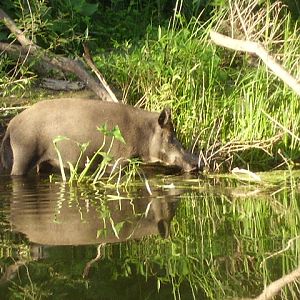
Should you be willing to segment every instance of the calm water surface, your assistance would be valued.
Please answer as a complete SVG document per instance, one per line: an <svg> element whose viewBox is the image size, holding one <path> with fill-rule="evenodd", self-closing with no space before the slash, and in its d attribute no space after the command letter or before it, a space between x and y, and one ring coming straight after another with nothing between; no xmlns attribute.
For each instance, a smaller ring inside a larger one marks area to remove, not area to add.
<svg viewBox="0 0 300 300"><path fill-rule="evenodd" d="M70 186L57 180L51 183L48 178L34 176L23 178L0 177L0 299L238 299L257 297L266 285L297 268L299 264L300 228L299 186L297 177L287 172L278 174L275 180L269 177L258 184L218 177L205 179L191 178L177 176L155 177L149 179L152 195L147 190L144 184L137 182L134 186L123 189L84 186ZM293 283L281 291L278 299L299 299L298 284Z"/></svg>

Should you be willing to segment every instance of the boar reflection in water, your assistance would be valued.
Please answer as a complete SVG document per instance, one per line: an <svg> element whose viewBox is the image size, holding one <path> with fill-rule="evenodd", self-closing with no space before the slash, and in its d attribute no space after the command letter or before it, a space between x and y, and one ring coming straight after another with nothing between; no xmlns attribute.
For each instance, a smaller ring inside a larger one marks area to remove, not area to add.
<svg viewBox="0 0 300 300"><path fill-rule="evenodd" d="M166 195L165 199L159 198L151 198L151 206L146 216L145 213L150 202L148 198L142 196L135 200L128 199L107 201L95 200L96 205L89 203L88 208L84 198L70 198L70 191L66 190L60 196L59 186L49 186L49 191L43 191L39 196L37 190L37 195L28 202L23 198L27 193L22 180L16 180L19 178L14 178L13 182L14 192L14 196L11 202L10 215L10 220L13 226L14 230L25 234L31 242L44 245L83 245L105 243L116 243L125 241L131 239L140 239L144 236L154 235L158 234L166 238L169 234L170 223L175 213L177 204L176 195ZM115 234L112 224L117 228L121 225L120 231ZM104 222L101 209L104 209L103 213L106 217ZM97 237L99 230L101 234Z"/></svg>
<svg viewBox="0 0 300 300"><path fill-rule="evenodd" d="M182 146L177 140L171 119L170 109L164 109L160 114L143 110L119 103L112 103L94 100L80 99L60 99L55 100L42 101L25 110L11 120L9 124L1 146L1 160L3 167L9 170L12 175L25 175L35 166L42 167L46 165L55 167L59 167L59 161L52 141L59 136L69 138L57 144L66 167L68 167L67 161L75 165L80 154L80 150L78 144L89 143L85 153L79 163L79 167L83 168L87 157L91 158L103 143L103 135L96 128L106 123L110 130L115 126L119 127L126 143L114 140L110 153L116 159L121 158L125 160L136 156L145 162L160 162L167 165L176 166L182 170L188 172L199 169L198 164L198 157L184 150ZM108 138L103 151L108 151L111 139Z"/></svg>

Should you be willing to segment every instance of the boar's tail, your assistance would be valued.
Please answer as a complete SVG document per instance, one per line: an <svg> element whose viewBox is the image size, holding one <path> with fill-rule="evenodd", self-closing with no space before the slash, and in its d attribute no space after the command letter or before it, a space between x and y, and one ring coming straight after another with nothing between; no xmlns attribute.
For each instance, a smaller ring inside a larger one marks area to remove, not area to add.
<svg viewBox="0 0 300 300"><path fill-rule="evenodd" d="M7 131L2 141L2 143L0 149L0 169L2 168L6 169L10 171L12 167L13 161L13 154L10 142L10 136L8 131Z"/></svg>

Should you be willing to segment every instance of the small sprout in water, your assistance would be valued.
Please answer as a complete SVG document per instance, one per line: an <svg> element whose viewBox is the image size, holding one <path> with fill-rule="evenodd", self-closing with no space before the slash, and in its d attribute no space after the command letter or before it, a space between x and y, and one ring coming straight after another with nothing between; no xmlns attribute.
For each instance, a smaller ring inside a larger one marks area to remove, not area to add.
<svg viewBox="0 0 300 300"><path fill-rule="evenodd" d="M76 142L78 146L80 149L80 151L85 152L87 149L90 143L89 142L85 143L81 143L83 144Z"/></svg>
<svg viewBox="0 0 300 300"><path fill-rule="evenodd" d="M109 136L110 134L110 132L107 128L107 124L104 124L102 125L98 127L97 126L97 130L104 134L105 136Z"/></svg>

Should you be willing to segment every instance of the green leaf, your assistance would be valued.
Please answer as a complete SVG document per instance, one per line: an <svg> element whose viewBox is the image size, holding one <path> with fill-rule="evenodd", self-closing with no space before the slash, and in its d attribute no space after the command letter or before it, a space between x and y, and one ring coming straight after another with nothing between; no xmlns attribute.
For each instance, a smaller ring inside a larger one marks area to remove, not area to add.
<svg viewBox="0 0 300 300"><path fill-rule="evenodd" d="M117 233L118 238L119 238L119 234L124 225L125 221L121 221L123 222L120 222L114 225L114 232Z"/></svg>
<svg viewBox="0 0 300 300"><path fill-rule="evenodd" d="M111 132L108 130L107 125L106 123L102 125L98 127L97 126L97 130L104 134L106 136L111 136Z"/></svg>
<svg viewBox="0 0 300 300"><path fill-rule="evenodd" d="M116 139L121 142L125 144L127 143L125 141L118 126L116 126L112 129L112 133L115 138Z"/></svg>
<svg viewBox="0 0 300 300"><path fill-rule="evenodd" d="M97 11L98 7L98 2L97 4L85 3L84 4L84 5L80 7L80 9L76 10L83 15L87 16L91 16Z"/></svg>
<svg viewBox="0 0 300 300"><path fill-rule="evenodd" d="M112 130L110 130L108 129L107 124L100 125L102 126L97 127L97 130L104 134L106 136L113 137L117 140L125 144L125 141L117 124Z"/></svg>
<svg viewBox="0 0 300 300"><path fill-rule="evenodd" d="M91 142L83 143L81 144L77 142L78 147L79 147L81 152L85 152L88 147L90 143Z"/></svg>

